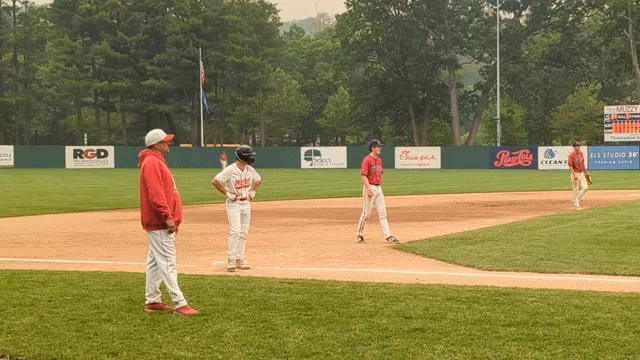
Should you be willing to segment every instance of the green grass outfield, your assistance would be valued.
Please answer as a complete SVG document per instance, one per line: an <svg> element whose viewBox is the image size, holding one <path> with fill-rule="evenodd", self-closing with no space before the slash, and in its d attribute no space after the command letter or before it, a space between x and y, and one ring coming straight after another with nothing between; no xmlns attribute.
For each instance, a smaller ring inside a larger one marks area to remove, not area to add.
<svg viewBox="0 0 640 360"><path fill-rule="evenodd" d="M270 279L241 277L180 275L181 286L192 305L202 312L195 318L182 318L169 313L151 314L143 312L145 274L119 273L27 271L0 270L1 297L0 318L0 357L27 359L432 359L624 359L640 357L640 316L640 295L612 293L426 285L403 285ZM542 271L560 268L570 272L591 263L598 273L636 273L639 249L633 244L639 203L628 203L490 228L448 237L399 245L404 249L482 267L530 267ZM0 217L48 213L138 207L137 170L27 170L11 169L0 171L3 193ZM387 195L569 189L569 173L556 171L442 170L428 171L386 170L385 191ZM360 196L358 170L260 170L265 180L258 200L273 200ZM209 183L216 170L173 170L185 204L213 203L223 201ZM594 171L594 189L638 189L639 171Z"/></svg>
<svg viewBox="0 0 640 360"><path fill-rule="evenodd" d="M0 209L0 217L53 213L130 208L138 207L138 171L133 169L75 170L55 169L1 169L0 182L3 188L2 205ZM386 195L396 195L546 190L570 190L569 171L488 170L385 170L383 187ZM264 178L264 184L256 200L282 200L360 196L361 186L358 170L266 170L258 170ZM184 204L222 203L223 197L209 184L218 169L173 169ZM634 189L640 187L640 171L593 171L595 183L591 189Z"/></svg>
<svg viewBox="0 0 640 360"><path fill-rule="evenodd" d="M537 218L465 232L396 245L395 248L451 263L487 270L565 273L624 275L640 275L640 236L638 232L638 215L640 211L640 201L632 201L623 203L600 207L579 212L573 212Z"/></svg>
<svg viewBox="0 0 640 360"><path fill-rule="evenodd" d="M13 271L0 271L0 283L3 289L0 311L0 356L13 356L28 359L360 359L628 359L640 356L640 317L636 315L640 304L640 295L627 294L441 286L365 284L360 283L304 281L235 277L180 276L181 286L191 304L201 312L198 317L186 318L167 313L148 314L142 311L144 296L144 274Z"/></svg>

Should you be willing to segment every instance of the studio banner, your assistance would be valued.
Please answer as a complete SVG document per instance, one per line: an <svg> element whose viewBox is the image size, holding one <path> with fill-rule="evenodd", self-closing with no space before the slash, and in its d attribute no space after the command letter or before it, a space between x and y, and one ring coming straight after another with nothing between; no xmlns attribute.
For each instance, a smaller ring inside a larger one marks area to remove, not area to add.
<svg viewBox="0 0 640 360"><path fill-rule="evenodd" d="M588 159L589 169L607 169L611 170L630 169L640 169L640 159L639 154L640 150L640 146L593 146L589 148L589 153L588 157L585 155Z"/></svg>

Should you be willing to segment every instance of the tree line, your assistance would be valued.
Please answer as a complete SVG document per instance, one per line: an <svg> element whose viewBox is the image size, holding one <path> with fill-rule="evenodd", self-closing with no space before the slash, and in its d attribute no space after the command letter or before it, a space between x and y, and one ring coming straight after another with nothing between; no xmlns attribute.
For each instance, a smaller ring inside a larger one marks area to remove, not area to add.
<svg viewBox="0 0 640 360"><path fill-rule="evenodd" d="M494 0L346 0L347 11L333 18L322 12L315 18L311 35L294 23L283 30L276 6L264 0L55 0L49 5L37 5L25 0L0 0L0 144L82 144L86 133L89 144L139 145L146 131L157 126L176 134L176 143L200 145L200 48L205 71L204 90L208 106L204 121L205 143L250 143L258 146L359 145L374 137L390 145L488 145L496 142L496 9ZM638 103L640 94L640 68L637 51L640 5L631 0L503 0L500 4L500 65L502 145L565 145L576 138L591 144L603 144L603 106Z"/></svg>

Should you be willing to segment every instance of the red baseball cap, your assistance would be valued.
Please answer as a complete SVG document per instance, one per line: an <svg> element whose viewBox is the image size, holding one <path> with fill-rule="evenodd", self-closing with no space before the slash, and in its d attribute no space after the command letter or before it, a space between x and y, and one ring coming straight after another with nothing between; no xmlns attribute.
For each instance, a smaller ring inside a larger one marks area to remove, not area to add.
<svg viewBox="0 0 640 360"><path fill-rule="evenodd" d="M147 134L145 138L145 142L146 146L151 146L159 142L166 142L170 141L174 138L174 134L167 134L161 129L156 129L152 130Z"/></svg>
<svg viewBox="0 0 640 360"><path fill-rule="evenodd" d="M582 144L578 141L575 141L573 144L574 148L575 146L579 146Z"/></svg>

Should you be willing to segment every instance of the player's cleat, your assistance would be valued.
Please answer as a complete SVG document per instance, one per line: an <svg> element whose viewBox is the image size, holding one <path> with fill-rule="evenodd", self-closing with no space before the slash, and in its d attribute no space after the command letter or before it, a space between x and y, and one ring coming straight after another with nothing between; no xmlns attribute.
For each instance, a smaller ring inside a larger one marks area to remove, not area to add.
<svg viewBox="0 0 640 360"><path fill-rule="evenodd" d="M175 310L174 313L178 315L189 316L197 315L198 313L198 311L197 311L189 306L190 305L185 305Z"/></svg>
<svg viewBox="0 0 640 360"><path fill-rule="evenodd" d="M394 236L390 236L384 240L388 243L396 244L401 242L398 240L394 237Z"/></svg>
<svg viewBox="0 0 640 360"><path fill-rule="evenodd" d="M159 303L147 304L144 306L144 310L148 312L163 311L174 311L173 307L172 307L161 302L157 302Z"/></svg>
<svg viewBox="0 0 640 360"><path fill-rule="evenodd" d="M580 207L578 207L577 206L576 210L580 211L584 209Z"/></svg>
<svg viewBox="0 0 640 360"><path fill-rule="evenodd" d="M362 236L358 236L357 238L357 242L358 244L362 244L365 243L364 237Z"/></svg>
<svg viewBox="0 0 640 360"><path fill-rule="evenodd" d="M249 267L248 263L241 259L237 259L239 260L236 260L236 268L243 270L248 270L250 269L250 265Z"/></svg>
<svg viewBox="0 0 640 360"><path fill-rule="evenodd" d="M227 269L230 272L234 272L236 268L236 264L234 260L228 260Z"/></svg>

